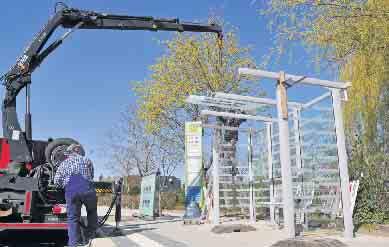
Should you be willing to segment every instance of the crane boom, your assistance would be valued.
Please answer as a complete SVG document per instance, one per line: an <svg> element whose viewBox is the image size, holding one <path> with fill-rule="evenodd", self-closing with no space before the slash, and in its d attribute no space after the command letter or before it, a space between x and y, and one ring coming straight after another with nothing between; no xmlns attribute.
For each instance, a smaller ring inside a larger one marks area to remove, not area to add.
<svg viewBox="0 0 389 247"><path fill-rule="evenodd" d="M156 18L145 16L133 16L108 14L65 7L55 13L27 47L8 72L3 75L0 79L4 81L6 91L2 106L3 120L3 134L10 144L11 160L24 163L32 161L31 149L27 143L31 138L31 116L28 109L26 112L26 117L25 132L22 131L18 120L16 109L16 99L20 91L27 86L27 104L29 109L29 84L31 84L31 76L34 71L44 60L49 55L62 44L64 39L73 31L77 29L100 29L123 30L175 31L180 32L207 32L216 33L221 40L222 38L222 30L220 26L215 24L207 24L184 22L180 22L178 18L172 19ZM44 48L50 37L59 26L73 29Z"/></svg>

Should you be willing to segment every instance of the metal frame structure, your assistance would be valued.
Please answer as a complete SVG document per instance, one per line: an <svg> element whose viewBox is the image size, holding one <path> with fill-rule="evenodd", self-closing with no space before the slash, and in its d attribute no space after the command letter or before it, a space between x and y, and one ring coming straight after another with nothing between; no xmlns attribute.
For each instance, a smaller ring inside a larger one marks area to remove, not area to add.
<svg viewBox="0 0 389 247"><path fill-rule="evenodd" d="M284 210L284 222L288 237L296 237L295 224L295 211L292 185L293 186L289 137L289 128L288 121L290 113L287 109L293 109L292 113L297 116L302 109L307 108L329 97L332 97L336 136L339 170L341 182L341 189L343 210L344 226L344 236L351 239L353 235L353 228L351 208L351 198L349 188L349 178L348 171L344 129L341 105L342 101L342 93L346 92L347 88L351 86L351 82L340 82L323 80L301 76L292 75L281 72L280 73L244 68L238 70L239 76L245 75L273 79L277 81L276 99L262 98L221 93L214 93L212 97L198 96L191 96L187 98L187 103L197 104L214 108L211 110L203 110L201 115L208 115L246 119L265 122L268 139L268 148L271 150L272 123L278 123L282 186L282 202ZM287 95L287 88L297 83L318 86L328 88L330 91L306 103L288 102ZM213 223L218 224L220 221L218 194L218 169L214 168L214 195L214 214ZM259 107L266 105L277 106L277 118L253 114L252 111ZM274 198L274 194L270 193L270 207L271 215L274 216L275 205ZM272 179L272 156L271 151L268 158L269 166L269 178ZM299 137L295 137L295 143L297 154L300 148ZM301 157L296 154L296 163L299 168L301 165ZM253 212L250 208L250 219L255 220ZM243 113L231 113L230 110L241 110ZM292 128L299 128L297 120ZM272 216L270 220L274 223L275 219ZM212 155L217 155L215 148ZM250 184L252 184L252 177L250 174ZM214 160L217 167L217 159ZM271 193L273 188L270 189Z"/></svg>
<svg viewBox="0 0 389 247"><path fill-rule="evenodd" d="M277 105L277 101L269 98L263 98L222 93L218 92L212 95L212 97L191 95L186 100L187 103L196 104L211 107L215 107L232 110L251 111L265 105ZM272 123L277 123L278 119L265 116L244 114L219 111L202 110L201 115L206 115L244 119L264 122L266 125L267 138L269 142L268 149L269 159L268 157L269 167L272 167L271 138L272 140ZM213 147L213 191L214 199L213 224L220 224L219 190L219 176L218 172L219 168L218 159L218 154L215 145ZM255 207L255 202L253 196L254 191L253 188L254 182L252 172L252 160L250 160L251 147L248 144L249 152L249 175L250 205L249 209L250 213L250 222L256 222ZM275 205L277 204L274 200L274 189L270 187L270 214L271 222L275 224ZM241 130L242 129L223 126L223 127L215 125L204 125L204 127L219 129ZM288 102L288 107L295 109L300 109L305 105L295 102ZM270 168L269 173L269 179L273 180L273 172ZM251 129L249 130L249 144L251 141ZM218 138L214 136L214 144Z"/></svg>
<svg viewBox="0 0 389 247"><path fill-rule="evenodd" d="M213 196L214 200L213 209L213 224L220 224L220 219L219 190L219 175L219 155L216 144L218 139L218 134L214 135L213 156L213 169L212 167L213 182L212 186L213 190ZM254 196L254 180L252 162L252 129L250 128L246 130L248 133L248 163L249 175L248 173L249 181L249 198L250 202L249 209L249 215L251 223L256 221L255 205ZM230 115L238 118L247 119L251 119L257 121L262 121L266 123L274 122L274 119L264 117L260 117L256 119L252 119L250 115L240 114ZM225 113L223 112L203 112L202 110L202 114L217 116L231 116L217 113ZM222 129L225 127L217 126L206 125L203 127L208 127L218 129ZM270 127L272 125L266 125ZM226 129L232 129L227 127ZM235 129L238 130L238 128Z"/></svg>
<svg viewBox="0 0 389 247"><path fill-rule="evenodd" d="M265 78L277 80L277 105L280 145L280 154L282 171L283 199L284 207L285 225L289 237L295 237L294 216L294 208L290 159L289 140L288 113L287 101L288 102L286 91L287 87L296 83L324 87L330 89L333 102L333 106L335 121L335 127L337 139L337 144L339 164L339 170L341 181L341 185L344 225L345 228L344 233L345 238L353 238L353 226L351 206L351 194L349 188L349 179L345 139L345 135L342 112L342 101L341 92L351 86L351 82L342 82L323 80L301 76L286 74L283 72L273 72L255 69L243 68L238 68L238 77L245 75L253 76L259 78ZM305 104L307 106L323 99L329 95L323 95Z"/></svg>

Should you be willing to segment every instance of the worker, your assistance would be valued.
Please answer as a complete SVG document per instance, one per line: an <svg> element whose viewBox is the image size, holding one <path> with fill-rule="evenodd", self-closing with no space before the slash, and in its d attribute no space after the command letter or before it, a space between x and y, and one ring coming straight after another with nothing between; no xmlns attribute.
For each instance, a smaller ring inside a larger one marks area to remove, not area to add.
<svg viewBox="0 0 389 247"><path fill-rule="evenodd" d="M54 182L56 186L65 190L65 197L67 206L68 226L68 245L69 247L90 245L97 229L97 198L93 182L94 170L91 160L85 157L85 153L81 145L75 144L69 145L64 153L66 158L59 166L55 175ZM85 206L87 213L87 225L85 239L81 239L80 232L80 226L81 208L83 204Z"/></svg>

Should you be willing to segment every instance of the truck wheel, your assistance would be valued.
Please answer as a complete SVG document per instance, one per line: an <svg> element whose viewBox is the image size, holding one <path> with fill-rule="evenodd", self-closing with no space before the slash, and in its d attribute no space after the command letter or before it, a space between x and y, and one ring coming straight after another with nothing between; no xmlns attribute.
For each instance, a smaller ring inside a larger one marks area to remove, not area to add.
<svg viewBox="0 0 389 247"><path fill-rule="evenodd" d="M45 149L45 155L46 161L50 163L56 167L66 158L64 152L69 145L74 144L78 144L80 143L75 140L70 138L59 138L50 142Z"/></svg>

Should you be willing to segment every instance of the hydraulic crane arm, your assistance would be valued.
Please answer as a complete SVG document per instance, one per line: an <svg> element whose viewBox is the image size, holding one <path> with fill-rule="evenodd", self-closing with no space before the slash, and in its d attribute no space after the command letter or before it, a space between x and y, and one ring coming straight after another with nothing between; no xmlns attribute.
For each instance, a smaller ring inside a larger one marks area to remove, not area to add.
<svg viewBox="0 0 389 247"><path fill-rule="evenodd" d="M9 140L11 147L11 159L15 161L24 162L32 162L30 149L27 144L27 140L31 140L31 117L28 109L26 113L25 136L21 130L16 111L16 98L20 91L31 83L31 75L34 71L44 60L48 55L61 45L66 37L73 31L77 29L101 29L124 30L175 31L182 32L186 31L195 32L209 32L216 33L221 40L222 36L222 30L220 26L215 24L205 24L181 22L177 19L161 19L149 17L118 15L100 13L65 7L55 13L55 14L35 37L7 73L3 75L0 79L4 81L6 91L2 109L3 113L3 135ZM72 29L43 49L48 41L50 37L59 26ZM29 108L29 87L27 87L27 108Z"/></svg>
<svg viewBox="0 0 389 247"><path fill-rule="evenodd" d="M182 32L186 31L195 32L210 32L217 33L220 38L222 34L221 26L215 24L205 25L206 24L184 22L180 23L179 19L159 19L151 17L116 15L100 13L70 8L65 8L55 14L38 34L24 52L22 56L18 59L15 65L1 78L5 80L5 84L9 89L9 93L5 99L5 103L9 103L15 98L17 94L30 80L30 75L43 61L46 57L60 45L70 32L67 33L59 39L50 44L43 52L42 49L58 26L66 28L83 29L101 29L124 30L175 31Z"/></svg>

